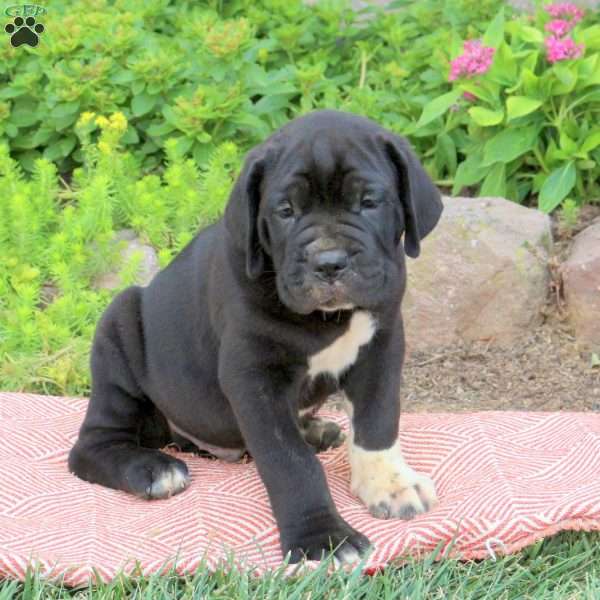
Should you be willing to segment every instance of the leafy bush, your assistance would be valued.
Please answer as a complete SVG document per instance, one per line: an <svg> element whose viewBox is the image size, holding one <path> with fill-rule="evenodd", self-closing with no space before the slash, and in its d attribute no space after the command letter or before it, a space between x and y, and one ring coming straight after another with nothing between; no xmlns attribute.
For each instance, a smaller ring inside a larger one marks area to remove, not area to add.
<svg viewBox="0 0 600 600"><path fill-rule="evenodd" d="M89 384L87 356L97 320L115 292L93 289L94 277L119 261L119 246L113 242L115 230L131 226L141 238L158 249L161 266L165 266L193 236L197 228L213 220L220 212L240 164L239 150L229 141L216 149L204 169L198 170L193 161L180 156L175 141L166 142L167 166L162 176L152 174L143 176L137 159L120 147L120 139L127 129L127 121L120 112L107 119L86 112L73 129L81 140L83 166L75 170L70 187L61 186L54 164L45 159L36 160L31 178L25 178L16 162L10 158L6 145L0 145L0 253L4 258L0 265L0 386L9 390L27 389L60 394L87 393ZM120 267L121 289L135 281L136 256ZM97 143L90 142L91 134L98 132ZM47 296L49 289L55 297L49 304Z"/></svg>
<svg viewBox="0 0 600 600"><path fill-rule="evenodd" d="M502 9L483 35L483 41L495 56L476 73L463 73L457 77L453 89L428 103L413 130L419 134L438 133L433 170L438 177L445 171L453 180L453 193L465 186L473 186L482 195L502 196L521 201L531 193L539 194L538 207L549 213L570 194L580 202L600 195L600 127L597 120L600 107L600 25L583 26L572 22L573 37L556 38L550 35L544 40L544 25L551 30L553 25L567 26L565 21L549 21L549 15L541 10L535 19L515 19L505 23ZM473 53L467 43L465 51L452 65L460 71L461 63L472 63L474 70L478 60L477 49ZM562 45L567 52L552 54L553 46ZM458 156L464 157L457 168Z"/></svg>
<svg viewBox="0 0 600 600"><path fill-rule="evenodd" d="M110 113L122 111L130 123L122 142L131 146L147 170L162 163L166 138L176 138L179 149L203 164L217 145L230 139L247 149L289 118L291 105L296 107L319 88L325 59L344 72L343 59L334 55L339 26L345 23L343 3L309 9L298 1L267 0L258 7L252 1L223 3L228 18L220 18L218 12L205 3L161 0L71 0L53 2L44 18L46 30L38 47L12 48L8 43L0 45L0 124L13 156L29 171L39 156L58 163L60 172L69 171L84 158L72 127L83 112ZM333 80L333 86L350 79L352 75ZM321 49L312 55L317 42Z"/></svg>
<svg viewBox="0 0 600 600"><path fill-rule="evenodd" d="M45 17L46 29L38 48L0 46L0 81L7 83L0 91L0 128L10 146L12 155L29 171L40 154L56 163L64 173L83 160L73 125L84 111L107 114L121 110L130 123L122 142L132 147L147 169L161 164L166 139L176 137L179 149L194 157L200 165L216 145L232 138L244 150L295 115L322 106L339 107L371 115L400 130L417 117L429 91L446 85L444 75L428 67L432 57L443 66L447 61L445 53L454 31L467 35L475 31L468 21L487 19L495 2L470 0L405 2L401 13L384 14L363 24L354 23L357 15L348 8L346 0L325 0L309 8L300 0L240 0L223 3L219 12L206 3L160 0L78 0L74 2L54 1Z"/></svg>
<svg viewBox="0 0 600 600"><path fill-rule="evenodd" d="M537 193L541 209L549 211L562 202L565 220L573 220L581 203L598 198L600 175L600 26L589 16L577 23L549 26L557 42L543 42L552 16L546 11L514 17L491 0L395 0L393 14L371 8L373 19L358 22L343 0L324 0L309 8L299 0L236 0L207 3L161 0L55 0L45 20L46 31L38 48L0 46L0 256L0 385L5 389L23 389L63 394L86 394L89 384L87 358L95 324L114 292L96 291L91 282L120 256L113 240L116 229L131 228L157 249L164 267L201 226L220 215L244 152L293 116L326 106L363 114L409 137L437 184L456 191L502 195L530 203ZM121 267L122 288L133 280L137 265L135 257Z"/></svg>
<svg viewBox="0 0 600 600"><path fill-rule="evenodd" d="M106 114L121 111L130 123L122 138L146 171L162 166L168 139L177 140L177 150L203 165L215 147L230 139L244 152L290 118L309 110L328 106L363 114L409 136L437 183L458 192L467 185L472 193L501 194L520 202L538 192L542 209L551 210L568 195L578 204L598 196L598 129L593 119L599 107L600 25L582 22L575 27L575 42L584 44L585 56L549 64L544 45L544 27L551 17L545 11L516 17L503 10L494 17L498 4L490 0L395 0L392 13L370 8L374 18L360 21L344 0L324 0L311 7L298 0L241 0L205 3L162 0L77 0L73 2L55 1L45 18L46 31L38 48L0 46L0 58L0 133L9 145L12 156L29 172L40 155L56 163L63 174L82 162L84 153L72 126L85 111ZM449 82L450 62L460 55L464 41L480 38L495 51L491 70L474 78Z"/></svg>

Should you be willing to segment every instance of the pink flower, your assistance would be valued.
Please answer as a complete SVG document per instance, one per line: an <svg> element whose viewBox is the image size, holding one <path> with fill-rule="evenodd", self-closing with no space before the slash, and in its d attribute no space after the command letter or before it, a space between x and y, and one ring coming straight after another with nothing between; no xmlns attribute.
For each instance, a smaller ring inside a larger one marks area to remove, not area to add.
<svg viewBox="0 0 600 600"><path fill-rule="evenodd" d="M570 17L570 22L574 25L582 19L584 15L584 10L572 3L565 2L546 5L544 8L553 18Z"/></svg>
<svg viewBox="0 0 600 600"><path fill-rule="evenodd" d="M549 32L556 36L561 37L565 36L574 26L574 22L561 19L555 19L546 24L545 29Z"/></svg>
<svg viewBox="0 0 600 600"><path fill-rule="evenodd" d="M466 91L463 93L463 97L468 101L472 102L477 100L477 97L473 94L467 91Z"/></svg>
<svg viewBox="0 0 600 600"><path fill-rule="evenodd" d="M483 46L479 40L464 41L463 48L463 53L451 62L451 68L448 80L453 81L462 76L471 77L487 72L492 64L495 49L490 47Z"/></svg>
<svg viewBox="0 0 600 600"><path fill-rule="evenodd" d="M561 39L554 36L549 36L545 41L548 61L552 63L564 60L578 58L583 52L584 47L583 44L577 44L570 38Z"/></svg>

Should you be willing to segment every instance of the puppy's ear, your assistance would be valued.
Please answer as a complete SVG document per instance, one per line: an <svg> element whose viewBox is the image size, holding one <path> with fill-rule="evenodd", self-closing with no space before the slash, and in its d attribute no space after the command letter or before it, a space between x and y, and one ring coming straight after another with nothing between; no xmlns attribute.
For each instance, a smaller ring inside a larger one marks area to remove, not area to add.
<svg viewBox="0 0 600 600"><path fill-rule="evenodd" d="M400 137L393 134L382 137L385 149L395 168L397 175L398 194L404 210L405 220L405 229L404 246L406 254L413 258L418 257L420 252L420 242L436 225L443 211L443 206L439 192L412 151L407 141Z"/></svg>
<svg viewBox="0 0 600 600"><path fill-rule="evenodd" d="M225 224L236 246L245 253L246 265L246 273L250 279L257 279L262 273L265 266L265 259L264 250L259 236L258 217L260 201L260 190L265 168L265 155L261 147L257 147L248 154L241 172L238 177L231 193L225 212Z"/></svg>

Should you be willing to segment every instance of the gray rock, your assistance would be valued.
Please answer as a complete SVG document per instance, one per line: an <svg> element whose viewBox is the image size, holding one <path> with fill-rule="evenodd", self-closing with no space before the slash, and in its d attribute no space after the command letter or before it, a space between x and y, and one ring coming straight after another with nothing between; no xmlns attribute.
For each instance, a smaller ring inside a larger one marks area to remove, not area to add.
<svg viewBox="0 0 600 600"><path fill-rule="evenodd" d="M97 289L108 289L112 290L121 287L122 283L119 273L123 265L127 263L135 253L141 253L142 257L139 270L136 279L136 284L143 286L148 285L156 273L160 270L158 257L153 247L144 243L138 238L133 230L125 229L116 233L114 239L114 243L119 243L123 246L120 252L120 261L113 270L102 274L95 279L93 286Z"/></svg>
<svg viewBox="0 0 600 600"><path fill-rule="evenodd" d="M445 209L439 224L423 242L421 255L417 260L407 259L408 284L402 310L405 326L408 350L430 350L464 341L488 341L499 344L507 344L516 339L527 329L539 323L542 309L546 301L549 283L547 261L552 242L550 218L537 210L526 208L502 198L444 198Z"/></svg>
<svg viewBox="0 0 600 600"><path fill-rule="evenodd" d="M574 328L578 342L584 348L600 349L600 222L591 225L582 231L576 236L568 259L562 266L563 288L570 321Z"/></svg>

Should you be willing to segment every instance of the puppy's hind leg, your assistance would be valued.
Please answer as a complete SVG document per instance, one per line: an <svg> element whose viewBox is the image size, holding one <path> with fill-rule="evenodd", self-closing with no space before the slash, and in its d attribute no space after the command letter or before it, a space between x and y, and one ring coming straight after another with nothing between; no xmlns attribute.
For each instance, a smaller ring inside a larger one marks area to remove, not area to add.
<svg viewBox="0 0 600 600"><path fill-rule="evenodd" d="M139 365L143 350L139 333L139 288L129 288L116 298L103 316L98 326L92 350L92 391L87 413L79 433L79 438L69 454L69 470L82 479L150 499L168 497L185 489L190 481L188 470L184 462L163 453L156 449L140 447L139 443L142 425L149 412L148 401L137 384L131 368L132 363Z"/></svg>

